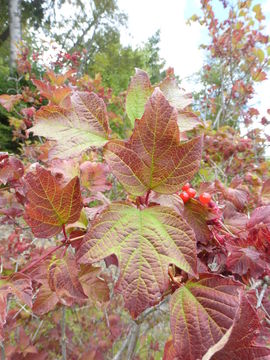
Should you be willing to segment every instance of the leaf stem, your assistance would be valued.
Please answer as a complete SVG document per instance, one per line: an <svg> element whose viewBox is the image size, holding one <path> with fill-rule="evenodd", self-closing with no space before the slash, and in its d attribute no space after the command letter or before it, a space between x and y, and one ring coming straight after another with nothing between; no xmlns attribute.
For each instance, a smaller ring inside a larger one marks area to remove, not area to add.
<svg viewBox="0 0 270 360"><path fill-rule="evenodd" d="M148 206L149 200L149 196L151 192L151 190L150 188L147 192L145 199L145 205Z"/></svg>
<svg viewBox="0 0 270 360"><path fill-rule="evenodd" d="M42 256L35 260L27 266L19 271L19 273L23 273L27 271L32 268L50 255L52 254L62 247L66 245L64 244L62 244L55 247Z"/></svg>
<svg viewBox="0 0 270 360"><path fill-rule="evenodd" d="M66 232L65 225L65 224L63 224L62 227L63 232L65 240L66 242L68 239Z"/></svg>

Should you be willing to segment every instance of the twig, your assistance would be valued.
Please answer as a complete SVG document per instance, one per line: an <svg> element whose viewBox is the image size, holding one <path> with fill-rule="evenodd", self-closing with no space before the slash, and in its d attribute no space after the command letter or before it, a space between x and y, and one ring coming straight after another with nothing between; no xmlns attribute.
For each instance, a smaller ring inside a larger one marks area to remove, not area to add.
<svg viewBox="0 0 270 360"><path fill-rule="evenodd" d="M66 307L64 306L62 306L62 312L61 329L61 340L62 356L62 360L67 360L67 354L66 337Z"/></svg>
<svg viewBox="0 0 270 360"><path fill-rule="evenodd" d="M2 342L0 343L1 353L1 360L6 360L5 351L4 343Z"/></svg>
<svg viewBox="0 0 270 360"><path fill-rule="evenodd" d="M133 327L131 329L129 339L127 354L127 360L132 360L136 347L140 331L140 325L136 323L135 323Z"/></svg>

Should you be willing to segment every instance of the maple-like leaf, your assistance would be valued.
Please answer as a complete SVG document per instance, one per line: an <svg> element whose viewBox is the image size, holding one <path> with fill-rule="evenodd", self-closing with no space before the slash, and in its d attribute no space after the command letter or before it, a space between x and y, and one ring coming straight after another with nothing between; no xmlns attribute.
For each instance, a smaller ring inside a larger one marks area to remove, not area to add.
<svg viewBox="0 0 270 360"><path fill-rule="evenodd" d="M6 153L0 153L0 183L4 184L4 185L9 182L15 182L21 178L23 176L24 172L24 167L22 162L18 159L13 156L10 156Z"/></svg>
<svg viewBox="0 0 270 360"><path fill-rule="evenodd" d="M238 240L232 240L225 243L226 248L228 251L228 256L226 261L226 265L229 270L236 274L243 275L248 274L256 279L266 272L270 270L270 256L265 253L266 252L261 252L257 249L246 239Z"/></svg>
<svg viewBox="0 0 270 360"><path fill-rule="evenodd" d="M264 181L261 191L261 196L262 200L265 205L270 203L270 178L265 181Z"/></svg>
<svg viewBox="0 0 270 360"><path fill-rule="evenodd" d="M74 301L87 300L87 297L84 292L81 284L78 278L79 270L74 257L72 254L68 253L64 258L59 258L55 260L50 264L49 269L49 285L52 291L55 292L60 302L67 306L71 306L74 302Z"/></svg>
<svg viewBox="0 0 270 360"><path fill-rule="evenodd" d="M1 278L0 281L0 340L2 340L2 336L1 332L3 327L6 322L7 310L7 298L9 294L15 295L22 303L32 307L32 285L30 277L24 274L19 273L15 273L15 274L8 278Z"/></svg>
<svg viewBox="0 0 270 360"><path fill-rule="evenodd" d="M2 105L8 112L12 111L13 107L22 99L22 95L20 94L15 95L11 95L3 94L4 95L0 95L0 105Z"/></svg>
<svg viewBox="0 0 270 360"><path fill-rule="evenodd" d="M211 346L218 342L226 332L232 325L239 304L238 291L243 286L230 279L215 275L204 275L197 281L191 280L177 290L172 296L170 304L170 315L171 329L178 360L192 360L201 359Z"/></svg>
<svg viewBox="0 0 270 360"><path fill-rule="evenodd" d="M132 126L134 126L135 120L141 118L144 112L146 102L152 93L153 89L148 75L144 70L136 69L136 73L132 78L129 86L127 91L126 104L126 111L128 116L131 121Z"/></svg>
<svg viewBox="0 0 270 360"><path fill-rule="evenodd" d="M39 289L34 303L32 309L33 312L37 315L43 315L53 310L59 301L59 299L56 293L52 291L48 284L43 284Z"/></svg>
<svg viewBox="0 0 270 360"><path fill-rule="evenodd" d="M166 207L156 206L140 210L130 205L122 203L116 203L111 205L101 213L98 219L94 221L90 230L86 235L82 246L77 253L79 263L92 264L113 254L117 256L120 269L120 275L116 289L123 294L126 306L134 318L147 308L159 302L162 295L168 287L168 266L172 263L188 273L192 274L196 273L196 244L193 231L175 211Z"/></svg>
<svg viewBox="0 0 270 360"><path fill-rule="evenodd" d="M107 182L106 178L109 172L109 170L107 164L87 161L84 161L80 166L80 173L81 173L80 177L82 185L87 188L92 192L96 192L98 191L103 192L107 190L110 190L111 186L112 185Z"/></svg>
<svg viewBox="0 0 270 360"><path fill-rule="evenodd" d="M224 198L225 199L233 203L234 206L239 210L243 210L247 204L248 198L248 191L243 188L239 188L225 187L218 179L215 183L216 188L221 192Z"/></svg>
<svg viewBox="0 0 270 360"><path fill-rule="evenodd" d="M47 70L46 74L52 84L52 85L56 85L59 86L64 85L64 84L75 72L75 70L73 69L71 69L66 72L67 73L61 74L57 74L55 73L51 70Z"/></svg>
<svg viewBox="0 0 270 360"><path fill-rule="evenodd" d="M177 123L177 110L170 105L160 90L156 88L146 105L144 114L141 120L137 121L131 138L127 141L123 141L119 140L111 141L106 145L104 155L114 174L123 185L127 191L134 195L139 196L144 194L147 190L151 189L158 193L171 194L180 189L182 185L191 179L197 171L200 163L202 146L202 141L200 137L180 144L179 139L179 131Z"/></svg>
<svg viewBox="0 0 270 360"><path fill-rule="evenodd" d="M192 103L192 96L184 91L180 89L175 79L169 76L161 82L159 86L164 95L171 105L178 110L178 124L180 131L188 131L193 129L198 126L203 125L203 122L192 112L186 108Z"/></svg>
<svg viewBox="0 0 270 360"><path fill-rule="evenodd" d="M72 105L70 109L64 109L58 106L49 106L43 107L36 113L34 126L28 130L36 135L45 137L50 140L55 140L56 144L49 152L49 159L56 157L63 158L78 156L84 151L93 147L98 147L102 146L107 142L109 131L108 118L104 101L95 94L86 92L74 92L71 97Z"/></svg>
<svg viewBox="0 0 270 360"><path fill-rule="evenodd" d="M78 276L84 292L88 297L94 301L99 301L97 302L104 303L110 301L110 290L106 281L101 278L100 274L102 270L101 268L90 265L82 265L81 269Z"/></svg>
<svg viewBox="0 0 270 360"><path fill-rule="evenodd" d="M258 346L254 344L256 338L258 334L258 330L260 327L260 323L258 315L246 297L242 294L241 298L241 302L236 315L232 326L224 336L225 339L221 345L221 349L215 352L213 350L211 356L207 356L203 357L203 360L237 360L241 359L250 360L268 360L270 357L270 348Z"/></svg>
<svg viewBox="0 0 270 360"><path fill-rule="evenodd" d="M73 223L79 219L82 207L82 203L80 191L80 186L78 177L76 177L69 182L64 188L61 188L52 173L38 165L35 172L29 172L25 177L26 189L27 193L26 196L27 202L25 208L26 212L24 218L31 228L36 237L50 237L60 233L62 229L62 225Z"/></svg>
<svg viewBox="0 0 270 360"><path fill-rule="evenodd" d="M35 80L32 80L33 83L37 88L42 96L49 100L49 104L56 105L58 105L62 107L69 107L70 105L70 99L69 97L72 91L71 88L67 87L57 87L53 86L46 82L34 79Z"/></svg>
<svg viewBox="0 0 270 360"><path fill-rule="evenodd" d="M207 224L207 220L212 220L217 218L217 214L213 214L209 208L201 204L197 199L191 199L185 204L184 208L183 215L186 220L195 232L196 237L197 241L198 241L206 245L211 238L212 238L212 234Z"/></svg>

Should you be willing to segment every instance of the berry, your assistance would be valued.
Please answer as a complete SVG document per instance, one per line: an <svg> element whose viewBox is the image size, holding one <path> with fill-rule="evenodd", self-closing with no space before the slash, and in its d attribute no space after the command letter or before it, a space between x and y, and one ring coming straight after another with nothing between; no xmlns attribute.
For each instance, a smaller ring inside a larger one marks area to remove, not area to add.
<svg viewBox="0 0 270 360"><path fill-rule="evenodd" d="M186 191L188 194L190 198L194 198L196 194L196 190L192 188L188 188L190 189L186 189L188 190Z"/></svg>
<svg viewBox="0 0 270 360"><path fill-rule="evenodd" d="M184 203L186 203L189 199L190 198L189 194L185 191L184 191L180 193L180 196Z"/></svg>
<svg viewBox="0 0 270 360"><path fill-rule="evenodd" d="M211 200L211 195L209 193L205 192L201 194L200 193L199 199L202 204L209 204L209 203Z"/></svg>
<svg viewBox="0 0 270 360"><path fill-rule="evenodd" d="M187 183L183 185L182 189L183 191L187 191L190 187L191 185L188 183Z"/></svg>

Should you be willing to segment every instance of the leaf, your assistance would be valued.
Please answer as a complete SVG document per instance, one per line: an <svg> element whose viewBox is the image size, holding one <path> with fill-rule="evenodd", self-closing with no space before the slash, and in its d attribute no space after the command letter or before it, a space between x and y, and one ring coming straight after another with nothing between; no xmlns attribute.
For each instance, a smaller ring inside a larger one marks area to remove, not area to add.
<svg viewBox="0 0 270 360"><path fill-rule="evenodd" d="M251 229L259 225L260 224L270 225L270 205L266 206L262 206L255 209L252 213L249 221L246 228Z"/></svg>
<svg viewBox="0 0 270 360"><path fill-rule="evenodd" d="M197 281L191 280L177 290L172 296L170 304L170 313L171 329L178 360L192 360L201 359L210 347L217 343L231 326L238 306L238 290L243 286L230 279L215 275L204 275Z"/></svg>
<svg viewBox="0 0 270 360"><path fill-rule="evenodd" d="M218 180L216 180L215 185L217 189L221 192L224 198L225 199L233 203L234 206L239 210L243 210L247 204L248 200L248 193L246 189L238 188L226 187Z"/></svg>
<svg viewBox="0 0 270 360"><path fill-rule="evenodd" d="M252 9L253 11L254 13L255 11L255 17L259 22L265 19L265 17L262 12L261 5L259 4L255 4L257 5L254 5Z"/></svg>
<svg viewBox="0 0 270 360"><path fill-rule="evenodd" d="M270 203L270 178L265 181L264 181L261 191L261 197L264 204Z"/></svg>
<svg viewBox="0 0 270 360"><path fill-rule="evenodd" d="M91 265L83 265L79 273L79 280L82 286L84 292L88 297L94 301L97 301L101 303L108 302L110 299L110 290L106 282L100 276L102 269L98 267L95 267Z"/></svg>
<svg viewBox="0 0 270 360"><path fill-rule="evenodd" d="M35 172L29 172L25 177L26 189L27 193L26 196L27 202L25 208L26 212L24 216L25 220L32 229L34 236L44 238L54 236L61 232L63 226L61 225L73 223L79 219L82 207L82 203L80 191L80 186L78 177L73 178L64 188L61 188L51 172L37 165Z"/></svg>
<svg viewBox="0 0 270 360"><path fill-rule="evenodd" d="M270 271L270 257L266 254L259 251L247 241L247 239L241 240L235 240L230 242L226 241L225 245L228 252L228 256L226 261L226 265L229 270L236 274L243 275L248 274L252 277L256 279L260 277L266 270Z"/></svg>
<svg viewBox="0 0 270 360"><path fill-rule="evenodd" d="M49 100L49 104L58 105L64 107L69 107L70 105L70 101L69 97L72 91L71 88L67 87L57 87L53 86L48 83L39 80L33 79L32 81L33 83L37 88L42 96Z"/></svg>
<svg viewBox="0 0 270 360"><path fill-rule="evenodd" d="M80 169L81 175L80 177L82 185L87 188L92 192L96 192L98 191L103 192L111 189L111 184L108 183L106 178L109 172L108 166L106 164L87 161L85 161L80 165Z"/></svg>
<svg viewBox="0 0 270 360"><path fill-rule="evenodd" d="M49 160L55 157L64 158L78 156L84 151L94 147L98 147L102 146L107 142L109 131L108 118L105 105L102 99L93 93L83 92L75 92L71 97L72 106L69 110L56 106L49 106L43 107L36 113L35 120L35 125L27 131L35 133L33 135L43 136L50 140L55 140L56 144L49 152Z"/></svg>
<svg viewBox="0 0 270 360"><path fill-rule="evenodd" d="M23 176L24 172L24 167L22 162L18 159L13 156L4 156L5 153L0 153L0 155L2 155L0 159L0 185L1 183L5 185L9 182L14 182L18 180Z"/></svg>
<svg viewBox="0 0 270 360"><path fill-rule="evenodd" d="M144 114L141 120L136 122L132 137L127 141L123 141L119 140L111 141L105 146L104 156L112 171L128 192L136 196L143 195L147 190L151 189L158 193L171 194L180 189L182 185L191 179L197 171L200 163L202 147L202 139L199 137L180 144L179 139L179 131L177 123L177 111L168 102L160 90L156 88L146 105Z"/></svg>
<svg viewBox="0 0 270 360"><path fill-rule="evenodd" d="M20 94L15 95L11 95L3 94L4 95L0 95L0 105L1 105L9 112L11 112L12 111L14 106L22 99L22 95Z"/></svg>
<svg viewBox="0 0 270 360"><path fill-rule="evenodd" d="M270 356L270 348L263 347L254 345L254 342L258 334L258 330L260 327L260 322L257 314L246 297L242 294L241 298L241 302L234 320L232 328L228 336L225 335L226 337L224 346L211 357L206 357L202 360L237 360L241 359L250 360L267 360Z"/></svg>
<svg viewBox="0 0 270 360"><path fill-rule="evenodd" d="M169 102L171 106L175 107L178 111L178 118L177 120L180 131L184 132L189 131L200 125L204 125L202 121L192 112L186 109L192 102L192 96L180 89L175 79L169 76L168 76L159 85L161 90L166 98Z"/></svg>
<svg viewBox="0 0 270 360"><path fill-rule="evenodd" d="M71 69L66 72L67 73L61 74L56 74L51 70L47 70L46 74L52 84L52 85L56 85L59 86L64 85L64 84L69 78L70 77L75 73L75 70L73 69Z"/></svg>
<svg viewBox="0 0 270 360"><path fill-rule="evenodd" d="M22 303L32 307L32 286L31 279L27 275L20 273L16 273L8 278L1 278L0 281L0 340L4 339L3 338L1 333L3 327L6 322L7 310L7 298L9 294L15 295Z"/></svg>
<svg viewBox="0 0 270 360"><path fill-rule="evenodd" d="M37 294L37 296L33 305L32 311L37 315L41 316L53 310L57 304L59 300L55 292L53 292L50 288L48 284L46 285L43 284L40 288Z"/></svg>
<svg viewBox="0 0 270 360"><path fill-rule="evenodd" d="M184 206L183 216L195 232L196 237L197 241L202 243L207 244L212 237L212 234L207 224L207 220L217 219L217 215L213 214L209 208L203 205L198 201L194 199L190 199Z"/></svg>
<svg viewBox="0 0 270 360"><path fill-rule="evenodd" d="M49 285L51 290L55 292L58 298L61 303L67 306L71 306L75 301L82 300L88 299L84 292L81 284L78 278L79 270L73 255L69 254L64 257L65 258L57 259L51 263L49 269Z"/></svg>
<svg viewBox="0 0 270 360"><path fill-rule="evenodd" d="M132 127L133 127L136 119L141 119L144 112L145 106L148 99L152 93L153 89L148 75L144 70L136 69L136 73L132 78L129 86L127 91L126 104L126 111L128 116L131 121Z"/></svg>
<svg viewBox="0 0 270 360"><path fill-rule="evenodd" d="M176 108L178 110L182 110L184 109L192 103L192 99L191 95L186 93L178 87L177 83L175 79L170 77L167 77L161 82L159 86L164 95L171 105L172 106Z"/></svg>
<svg viewBox="0 0 270 360"><path fill-rule="evenodd" d="M90 264L101 260L113 254L117 256L120 269L120 275L116 289L123 294L126 306L134 318L147 308L159 302L162 295L168 287L168 266L172 263L189 274L196 274L196 244L193 231L175 211L166 207L157 206L140 210L130 205L122 203L114 203L102 212L97 220L93 222L90 231L85 235L84 243L77 253L78 263Z"/></svg>
<svg viewBox="0 0 270 360"><path fill-rule="evenodd" d="M176 360L177 358L177 354L174 347L173 342L173 341L170 337L166 342L165 344L163 356L163 360Z"/></svg>

